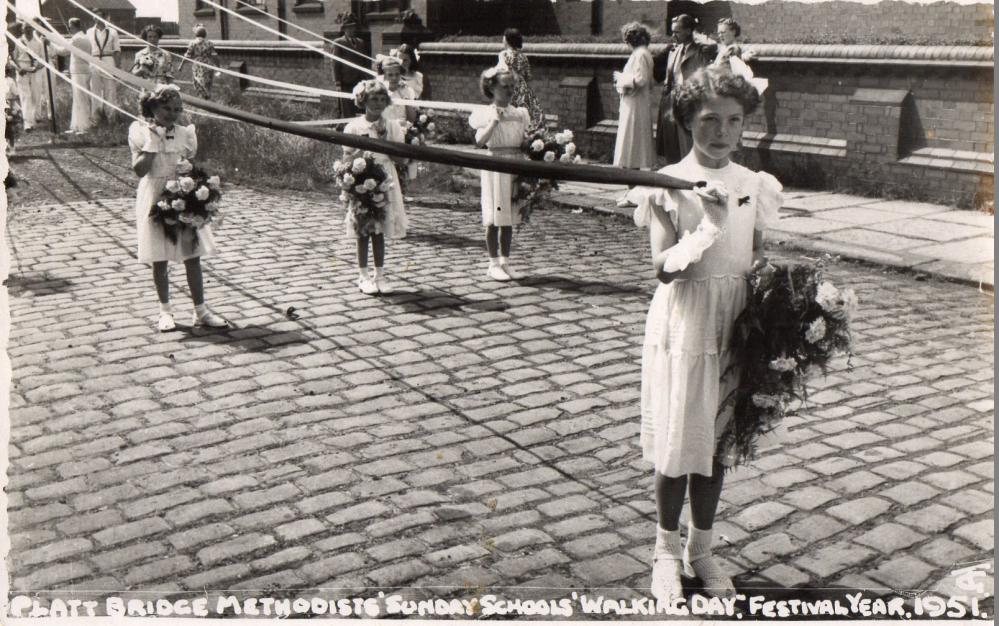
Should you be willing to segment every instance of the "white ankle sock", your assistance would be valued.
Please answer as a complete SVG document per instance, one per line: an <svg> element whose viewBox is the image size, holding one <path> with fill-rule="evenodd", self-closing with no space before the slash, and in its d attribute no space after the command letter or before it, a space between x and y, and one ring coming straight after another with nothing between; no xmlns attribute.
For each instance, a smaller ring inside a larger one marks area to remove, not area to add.
<svg viewBox="0 0 999 626"><path fill-rule="evenodd" d="M171 305L169 302L165 303L160 302L160 313L171 314L172 314L172 310Z"/></svg>
<svg viewBox="0 0 999 626"><path fill-rule="evenodd" d="M204 302L200 305L195 305L195 311L199 317L205 315L208 311L207 305Z"/></svg>
<svg viewBox="0 0 999 626"><path fill-rule="evenodd" d="M687 561L691 562L706 555L710 555L713 541L713 529L704 530L696 528L691 522L688 526L688 537L685 550Z"/></svg>
<svg viewBox="0 0 999 626"><path fill-rule="evenodd" d="M677 559L682 558L682 548L679 530L671 531L666 530L657 525L655 552L657 556L665 556Z"/></svg>
<svg viewBox="0 0 999 626"><path fill-rule="evenodd" d="M489 257L489 267L495 267L499 265L500 265L500 259L496 257Z"/></svg>
<svg viewBox="0 0 999 626"><path fill-rule="evenodd" d="M499 256L499 263L502 267L508 264L509 259L510 258L501 256L500 258Z"/></svg>
<svg viewBox="0 0 999 626"><path fill-rule="evenodd" d="M367 279L370 277L368 268L366 267L361 267L363 268L359 268L359 278L363 279Z"/></svg>
<svg viewBox="0 0 999 626"><path fill-rule="evenodd" d="M384 278L384 268L380 267L376 267L374 271L374 274L376 279L380 278Z"/></svg>

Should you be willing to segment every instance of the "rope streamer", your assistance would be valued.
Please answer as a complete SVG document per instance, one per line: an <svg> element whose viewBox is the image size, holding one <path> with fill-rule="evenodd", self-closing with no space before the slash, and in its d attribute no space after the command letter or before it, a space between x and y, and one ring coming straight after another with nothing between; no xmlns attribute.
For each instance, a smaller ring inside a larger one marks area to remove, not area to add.
<svg viewBox="0 0 999 626"><path fill-rule="evenodd" d="M355 135L283 121L239 110L181 92L182 101L191 105L222 116L280 132L400 158L432 162L453 166L492 171L520 176L569 181L684 189L694 189L695 183L655 172L596 166L554 163L467 153L443 148L405 144ZM156 87L152 81L139 78L117 68L109 67L104 70L122 81L140 89L150 89ZM71 53L92 63L95 58L73 46L60 34L54 31L50 37ZM25 15L7 0L7 7L23 20Z"/></svg>

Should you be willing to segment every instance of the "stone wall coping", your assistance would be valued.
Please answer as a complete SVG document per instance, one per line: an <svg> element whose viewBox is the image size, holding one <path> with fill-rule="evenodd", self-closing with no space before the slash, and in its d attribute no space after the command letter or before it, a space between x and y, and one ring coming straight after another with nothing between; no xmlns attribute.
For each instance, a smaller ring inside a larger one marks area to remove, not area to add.
<svg viewBox="0 0 999 626"><path fill-rule="evenodd" d="M992 67L994 62L994 48L985 46L849 45L823 44L743 44L745 49L752 50L758 60L780 62L796 61L800 62L930 65ZM596 43L527 43L522 51L530 56L545 57L583 57L626 58L631 52L626 44ZM457 55L496 56L502 49L502 44L490 42L427 42L420 45L421 54L436 56ZM653 44L649 49L654 53L662 51L666 44Z"/></svg>
<svg viewBox="0 0 999 626"><path fill-rule="evenodd" d="M305 51L299 43L287 41L245 40L232 40L210 39L217 50L243 50L257 52L272 50L279 50L285 52L300 52L308 54L323 49L324 41L302 41L313 49ZM186 49L191 40L186 38L165 38L160 41L160 47L171 49ZM122 48L137 49L145 47L145 43L139 41L122 39L121 44Z"/></svg>

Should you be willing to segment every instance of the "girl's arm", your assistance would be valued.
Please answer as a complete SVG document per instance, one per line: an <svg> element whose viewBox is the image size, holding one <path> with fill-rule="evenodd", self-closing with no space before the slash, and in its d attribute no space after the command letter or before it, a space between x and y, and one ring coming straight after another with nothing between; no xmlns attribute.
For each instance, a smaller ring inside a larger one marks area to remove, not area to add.
<svg viewBox="0 0 999 626"><path fill-rule="evenodd" d="M753 247L753 268L764 265L768 262L768 261L765 255L764 244L764 233L760 230L754 230Z"/></svg>
<svg viewBox="0 0 999 626"><path fill-rule="evenodd" d="M161 127L149 126L144 134L139 131L133 136L130 130L130 142L134 156L132 162L133 171L140 177L147 175L152 168L156 156L160 149L165 130L161 131Z"/></svg>
<svg viewBox="0 0 999 626"><path fill-rule="evenodd" d="M135 173L140 177L144 177L151 170L153 162L156 156L156 153L146 152L142 152L133 158L132 166Z"/></svg>
<svg viewBox="0 0 999 626"><path fill-rule="evenodd" d="M678 240L676 231L672 224L669 220L663 220L653 216L650 226L650 238L653 263L658 279L665 284L671 283L680 272L669 272L663 269L666 255L671 248L676 245ZM654 207L653 211L658 215L659 209Z"/></svg>
<svg viewBox="0 0 999 626"><path fill-rule="evenodd" d="M476 146L480 148L485 148L500 122L500 114L496 109L492 109L493 117L487 125L476 132Z"/></svg>

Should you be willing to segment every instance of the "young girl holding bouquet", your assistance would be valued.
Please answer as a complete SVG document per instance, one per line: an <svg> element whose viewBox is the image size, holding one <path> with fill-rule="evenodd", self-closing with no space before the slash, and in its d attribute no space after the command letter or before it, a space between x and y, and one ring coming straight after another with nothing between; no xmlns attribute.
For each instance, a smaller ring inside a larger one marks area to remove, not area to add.
<svg viewBox="0 0 999 626"><path fill-rule="evenodd" d="M378 221L359 220L352 204L348 206L346 221L347 236L356 239L359 274L358 287L364 294L391 293L393 288L384 276L385 238L400 239L405 237L408 223L395 163L389 156L375 153L374 161L385 170L389 187L385 193L386 201L384 220ZM388 87L376 80L367 80L358 84L353 91L356 105L365 111L364 115L349 122L345 128L344 133L403 143L405 139L405 132L398 121L387 117L386 110L391 103ZM368 272L368 246L369 240L374 254L375 271L373 279ZM344 161L357 157L362 151L344 146Z"/></svg>
<svg viewBox="0 0 999 626"><path fill-rule="evenodd" d="M208 309L205 303L201 258L213 256L217 250L211 227L207 224L198 229L188 225L180 228L175 241L167 236L164 225L155 221L150 215L151 209L159 200L167 181L176 177L179 160L193 158L197 151L197 138L194 126L179 126L176 122L184 109L179 90L175 85L160 84L152 93L144 92L140 98L140 109L145 122L133 122L129 129L128 137L133 169L140 178L137 192L136 211L138 242L138 261L153 266L153 278L160 304L159 330L163 332L174 330L175 324L169 300L169 262L184 263L194 308L193 326L226 327L229 322Z"/></svg>
<svg viewBox="0 0 999 626"><path fill-rule="evenodd" d="M682 596L681 571L700 577L707 594L730 598L734 593L733 583L711 556L712 528L723 483L723 471L734 464L732 449L719 449L719 435L732 416L730 409L719 412L728 394L739 385L738 372L726 373L733 360L729 348L734 325L747 300L747 274L762 257L762 230L774 223L782 200L780 183L770 174L754 172L729 160L741 137L745 117L759 105L759 94L750 82L724 68L710 67L691 75L672 97L674 118L685 125L693 135L693 149L684 159L659 171L689 181L707 181L707 186L690 190L636 188L628 194L638 206L635 222L650 229L653 265L660 281L648 313L642 359L641 436L643 458L654 463L658 524L653 561L652 592L656 598L669 602ZM689 491L691 517L685 546L681 545L679 522L684 501Z"/></svg>
<svg viewBox="0 0 999 626"><path fill-rule="evenodd" d="M492 155L522 158L521 145L532 120L527 108L509 106L515 87L515 77L510 70L501 65L482 72L480 79L480 88L484 96L492 100L492 104L478 109L471 114L469 122L472 128L476 129L476 146L487 147ZM509 265L512 244L513 226L521 222L520 210L512 205L514 175L481 170L481 208L489 261L487 276L493 280L504 281L521 279L522 275Z"/></svg>

